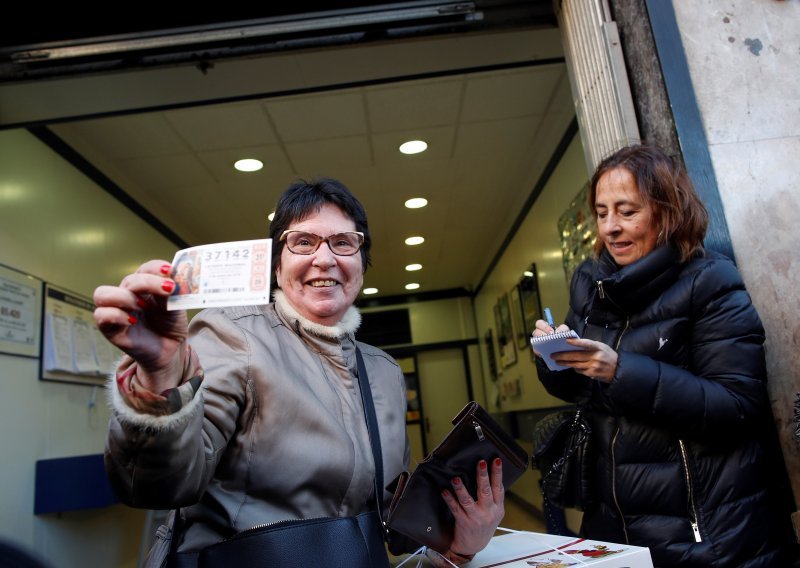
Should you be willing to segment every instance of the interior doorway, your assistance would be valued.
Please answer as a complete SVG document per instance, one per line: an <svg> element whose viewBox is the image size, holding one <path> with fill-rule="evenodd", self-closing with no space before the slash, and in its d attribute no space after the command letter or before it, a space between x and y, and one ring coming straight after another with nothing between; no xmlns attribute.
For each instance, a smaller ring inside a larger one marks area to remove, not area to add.
<svg viewBox="0 0 800 568"><path fill-rule="evenodd" d="M407 408L406 421L411 453L411 470L445 437L452 427L451 421L472 397L466 346L448 347L439 349L423 349L405 348L400 352L390 353L395 357L403 372L406 379L407 395Z"/></svg>
<svg viewBox="0 0 800 568"><path fill-rule="evenodd" d="M420 386L420 393L426 409L424 421L424 429L429 448L433 448L445 437L452 427L451 421L469 400L468 378L462 347L421 352L417 354L418 373Z"/></svg>

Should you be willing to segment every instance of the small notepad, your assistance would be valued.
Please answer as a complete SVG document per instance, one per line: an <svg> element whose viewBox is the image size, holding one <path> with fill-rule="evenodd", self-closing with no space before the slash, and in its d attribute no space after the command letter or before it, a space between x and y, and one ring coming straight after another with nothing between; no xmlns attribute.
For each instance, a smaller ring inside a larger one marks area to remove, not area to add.
<svg viewBox="0 0 800 568"><path fill-rule="evenodd" d="M558 352L569 351L583 350L583 348L568 344L566 340L571 338L580 339L579 335L573 330L570 330L531 338L530 341L532 348L539 352L550 370L555 371L563 370L570 368L559 364L552 359L551 354Z"/></svg>

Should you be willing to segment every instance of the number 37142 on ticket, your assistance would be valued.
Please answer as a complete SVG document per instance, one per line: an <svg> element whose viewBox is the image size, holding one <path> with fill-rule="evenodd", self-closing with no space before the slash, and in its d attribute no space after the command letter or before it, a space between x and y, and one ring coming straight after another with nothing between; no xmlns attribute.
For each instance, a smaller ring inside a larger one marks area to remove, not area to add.
<svg viewBox="0 0 800 568"><path fill-rule="evenodd" d="M173 259L170 277L177 283L176 290L168 299L167 310L199 309L211 307L253 305L270 303L270 295L271 239L252 240L202 245L178 251Z"/></svg>

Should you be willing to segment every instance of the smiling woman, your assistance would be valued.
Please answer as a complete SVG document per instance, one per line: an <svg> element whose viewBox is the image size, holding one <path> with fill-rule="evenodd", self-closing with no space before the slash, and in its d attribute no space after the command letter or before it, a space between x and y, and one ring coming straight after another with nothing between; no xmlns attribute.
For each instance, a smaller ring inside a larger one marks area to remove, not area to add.
<svg viewBox="0 0 800 568"><path fill-rule="evenodd" d="M708 216L681 164L656 147L639 145L620 149L600 163L590 183L589 202L598 223L597 257L580 265L572 277L567 323L557 327L538 319L534 336L574 329L582 338L566 340L582 350L559 352L552 357L565 369L551 372L538 356L538 376L550 394L585 407L597 460L589 484L596 499L585 507L581 535L594 539L649 547L656 566L791 566L790 514L777 504L792 503L774 431L767 392L763 327L737 270L730 259L702 247Z"/></svg>
<svg viewBox="0 0 800 568"><path fill-rule="evenodd" d="M363 269L361 256L356 254L360 247L358 234L353 231L355 224L337 206L325 204L315 213L290 225L289 235L280 257L280 263L276 270L276 282L292 305L296 307L301 315L321 325L331 325L341 320L347 309L353 304L363 284ZM343 255L339 250L342 245L331 246L330 241L319 237L318 233L335 237L348 233L355 235L353 243L346 239L347 244L344 249L352 254ZM316 245L313 251L310 238L291 244L298 234L315 236ZM297 253L298 250L310 251Z"/></svg>
<svg viewBox="0 0 800 568"><path fill-rule="evenodd" d="M655 248L659 229L654 214L654 209L650 202L643 199L634 176L625 168L619 167L608 171L602 175L596 185L596 194L594 206L599 234L606 248L620 266L628 265L647 255Z"/></svg>
<svg viewBox="0 0 800 568"><path fill-rule="evenodd" d="M408 467L409 451L405 425L406 401L404 376L396 362L383 351L354 340L361 318L353 303L360 290L369 261L370 235L363 206L340 181L324 179L313 182L298 181L280 196L270 229L276 287L273 304L203 310L188 327L186 313L164 310L165 299L176 290L169 263L157 260L146 263L116 286L100 286L95 293L95 322L107 338L127 353L109 386L114 400L106 456L107 470L120 498L129 505L156 509L179 508L180 523L168 565L195 566L226 550L221 541L259 525L286 520L330 519L330 523L357 521L358 537L368 543L326 539L320 531L306 537L304 549L271 556L282 567L322 565L329 546L340 551L369 550L368 559L346 561L356 568L388 566L379 513L390 496L383 487ZM503 514L502 463L477 462L478 492L472 496L458 479L441 495L455 517L455 537L449 550L440 550L434 561L463 563L488 543ZM147 566L160 566L171 547L162 540L155 544ZM376 431L368 427L369 391L373 395ZM223 553L227 565L237 564Z"/></svg>

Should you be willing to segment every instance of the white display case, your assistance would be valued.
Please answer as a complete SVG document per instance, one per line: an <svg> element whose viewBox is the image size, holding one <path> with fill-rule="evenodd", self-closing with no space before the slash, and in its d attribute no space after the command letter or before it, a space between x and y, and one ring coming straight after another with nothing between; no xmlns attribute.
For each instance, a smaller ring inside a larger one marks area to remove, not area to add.
<svg viewBox="0 0 800 568"><path fill-rule="evenodd" d="M590 540L577 537L569 537L529 532L517 532L494 537L486 548L475 556L464 568L492 568L496 567L509 568L565 568L569 567L604 568L654 568L648 548Z"/></svg>

